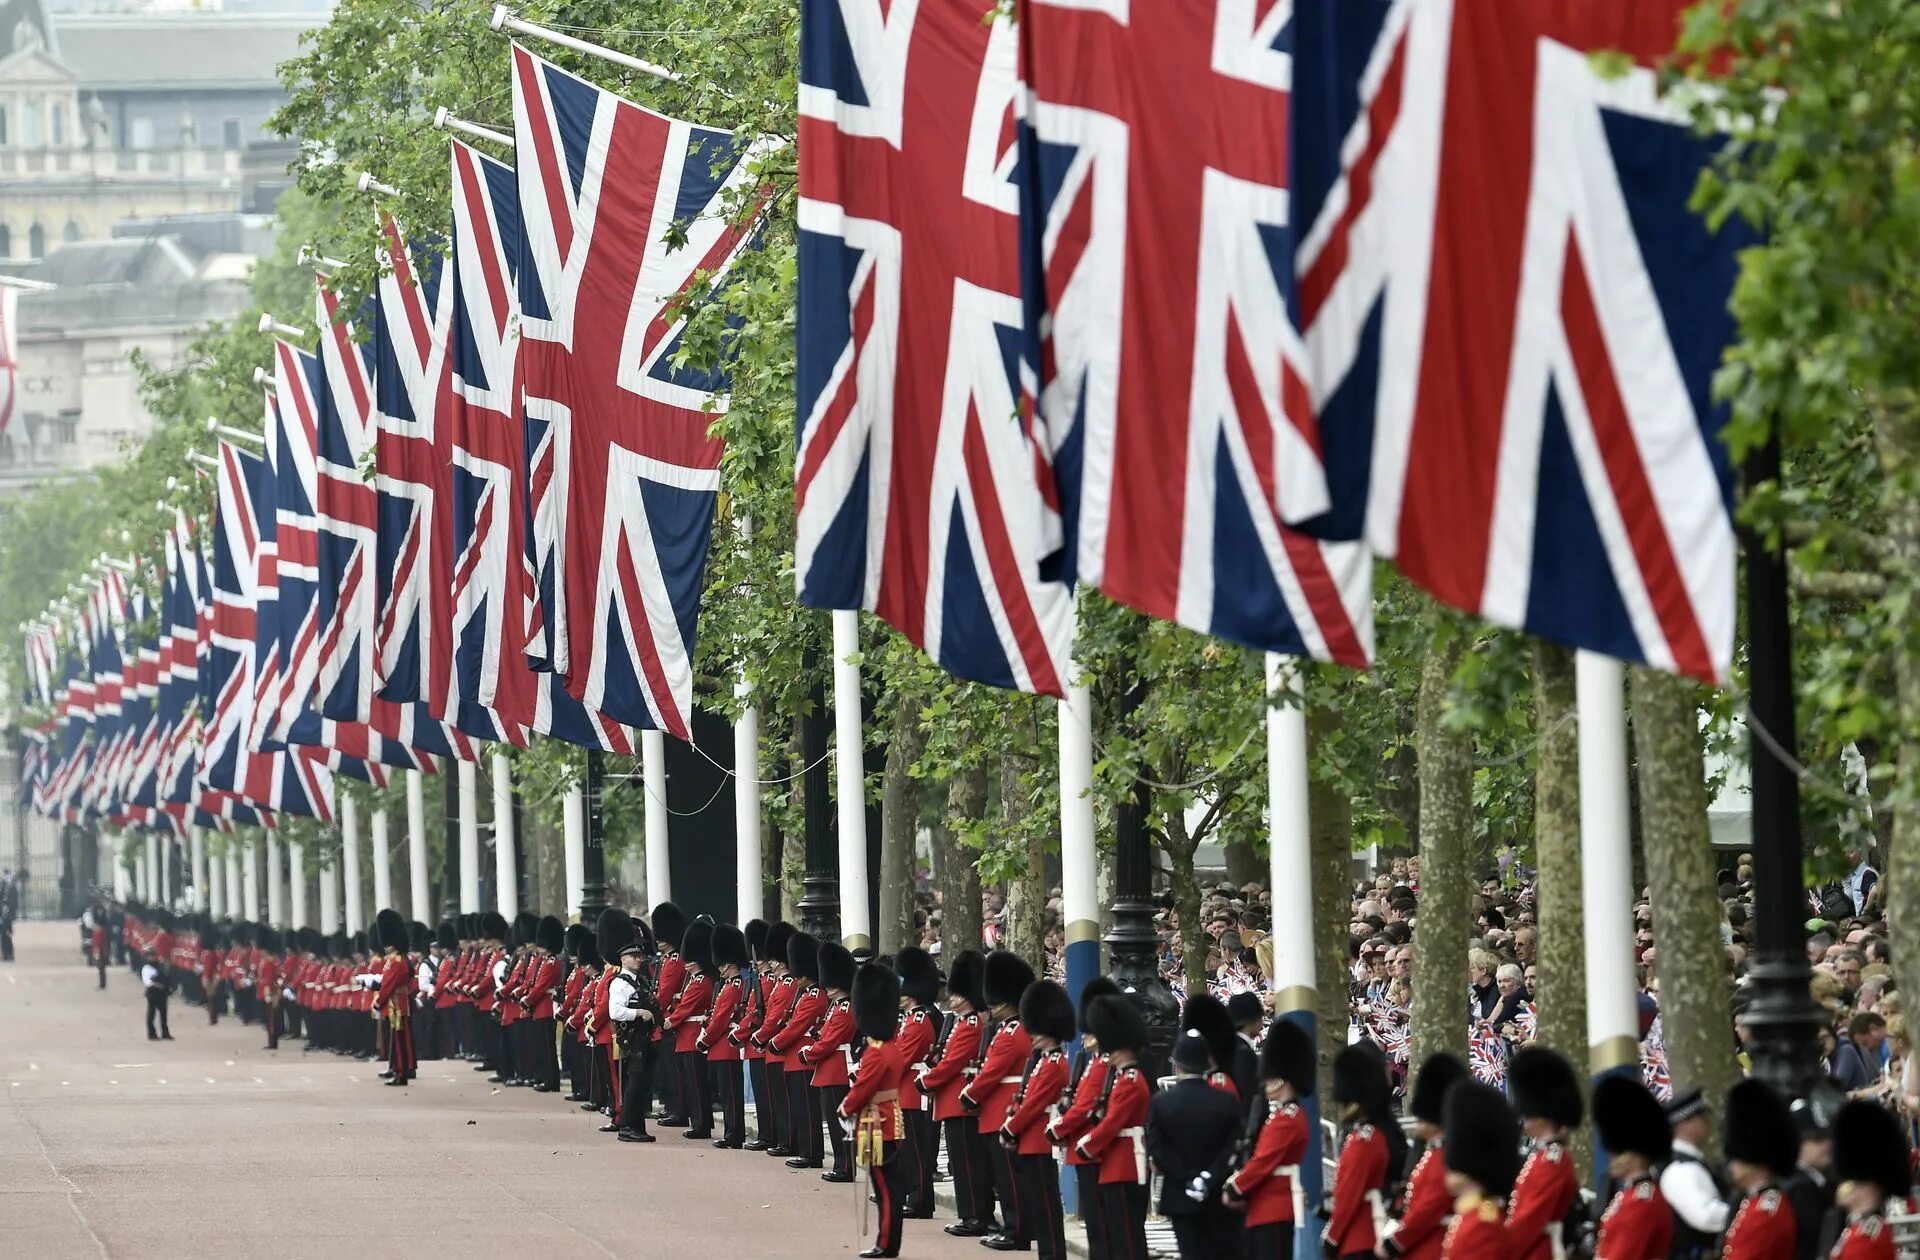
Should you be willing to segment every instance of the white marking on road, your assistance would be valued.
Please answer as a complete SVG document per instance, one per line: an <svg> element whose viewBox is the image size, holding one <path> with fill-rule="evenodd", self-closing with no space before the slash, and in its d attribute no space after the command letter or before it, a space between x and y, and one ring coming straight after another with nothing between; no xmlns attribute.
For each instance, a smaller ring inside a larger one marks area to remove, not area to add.
<svg viewBox="0 0 1920 1260"><path fill-rule="evenodd" d="M204 1078L206 1083L211 1084L217 1084L215 1078L209 1077Z"/></svg>
<svg viewBox="0 0 1920 1260"><path fill-rule="evenodd" d="M229 1060L225 1062L224 1066L235 1066L235 1061Z"/></svg>
<svg viewBox="0 0 1920 1260"><path fill-rule="evenodd" d="M160 1078L157 1083L161 1085L165 1085L168 1084L167 1080L163 1078Z"/></svg>
<svg viewBox="0 0 1920 1260"><path fill-rule="evenodd" d="M20 1087L22 1083L18 1081L10 1082L11 1087L16 1088Z"/></svg>
<svg viewBox="0 0 1920 1260"><path fill-rule="evenodd" d="M264 1084L264 1079L257 1076L253 1078L254 1083Z"/></svg>
<svg viewBox="0 0 1920 1260"><path fill-rule="evenodd" d="M63 1080L59 1083L63 1086L69 1086L71 1082Z"/></svg>
<svg viewBox="0 0 1920 1260"><path fill-rule="evenodd" d="M116 1063L111 1066L117 1069L133 1069L151 1067L153 1063Z"/></svg>
<svg viewBox="0 0 1920 1260"><path fill-rule="evenodd" d="M120 1082L116 1079L108 1081L111 1086L118 1086Z"/></svg>
<svg viewBox="0 0 1920 1260"><path fill-rule="evenodd" d="M37 1071L41 1069L37 1063L29 1063L29 1069L33 1071Z"/></svg>
<svg viewBox="0 0 1920 1260"><path fill-rule="evenodd" d="M9 984L17 984L16 978L9 972L6 977Z"/></svg>

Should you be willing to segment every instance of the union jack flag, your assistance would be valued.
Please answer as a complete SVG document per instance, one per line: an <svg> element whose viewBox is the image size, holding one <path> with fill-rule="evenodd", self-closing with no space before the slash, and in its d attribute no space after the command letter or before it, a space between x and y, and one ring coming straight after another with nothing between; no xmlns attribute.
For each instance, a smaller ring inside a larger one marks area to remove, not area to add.
<svg viewBox="0 0 1920 1260"><path fill-rule="evenodd" d="M751 176L747 149L730 133L662 117L577 78L516 45L513 50L513 96L523 240L519 274L525 407L532 447L547 443L549 458L530 467L536 554L553 594L544 607L553 670L566 676L568 691L591 708L628 725L690 735L695 625L719 481L720 440L709 430L713 415L724 408L728 377L675 363L685 329L681 301L710 285L748 242L749 234L727 217L730 200Z"/></svg>
<svg viewBox="0 0 1920 1260"><path fill-rule="evenodd" d="M1671 1099L1673 1091L1668 1055L1665 1049L1661 1016L1656 1014L1646 1036L1640 1044L1640 1058L1644 1085L1663 1103Z"/></svg>
<svg viewBox="0 0 1920 1260"><path fill-rule="evenodd" d="M211 818L222 829L271 821L270 814L256 809L235 793L213 789L199 780L199 756L206 728L199 684L204 670L210 669L213 635L212 583L204 552L191 520L178 510L169 550L169 599L166 615L172 663L169 683L162 688L161 706L171 729L162 775L166 788L164 806L171 809L193 809L197 818Z"/></svg>
<svg viewBox="0 0 1920 1260"><path fill-rule="evenodd" d="M1518 6L1486 0L1299 0L1294 18L1296 96L1312 105L1293 116L1294 325L1303 331L1311 405L1297 417L1323 452L1331 510L1306 526L1327 537L1363 538L1439 599L1502 624L1597 652L1719 681L1730 663L1735 615L1731 472L1709 380L1734 327L1725 305L1746 233L1733 224L1714 235L1686 204L1714 142L1696 135L1658 92L1654 65L1671 53L1689 0L1585 0ZM1618 78L1597 71L1589 55L1605 49L1626 52L1636 65Z"/></svg>
<svg viewBox="0 0 1920 1260"><path fill-rule="evenodd" d="M1504 1089L1508 1065L1508 1045L1488 1021L1475 1021L1471 1028L1468 1049L1468 1066L1473 1079L1482 1084Z"/></svg>
<svg viewBox="0 0 1920 1260"><path fill-rule="evenodd" d="M953 674L1006 687L1059 695L1073 632L1071 587L1039 576L1052 512L1036 443L1020 413L1020 191L1015 180L1015 33L1003 16L983 26L980 6L964 0L932 0L885 9L859 0L805 0L801 44L796 570L802 600L816 607L871 609Z"/></svg>
<svg viewBox="0 0 1920 1260"><path fill-rule="evenodd" d="M1326 507L1326 483L1312 439L1297 422L1299 347L1285 317L1288 265L1289 3L1128 4L1125 0L1025 0L1019 7L1027 382L1045 426L1060 508L1060 571L1150 615L1261 649L1364 666L1371 653L1370 559L1363 547L1321 545L1282 524Z"/></svg>
<svg viewBox="0 0 1920 1260"><path fill-rule="evenodd" d="M127 624L126 591L118 571L110 571L93 587L89 625L89 670L92 676L91 720L95 747L80 793L80 806L88 816L116 814L118 802L113 792L118 769L130 738L122 722L125 684L123 640Z"/></svg>
<svg viewBox="0 0 1920 1260"><path fill-rule="evenodd" d="M452 145L453 233L448 257L453 291L448 409L452 444L453 628L455 684L462 698L493 709L506 721L577 744L631 754L630 732L570 696L560 675L536 671L529 665L527 610L535 589L527 545L528 481L518 364L519 316L516 276L522 245L518 188L514 170L455 140Z"/></svg>

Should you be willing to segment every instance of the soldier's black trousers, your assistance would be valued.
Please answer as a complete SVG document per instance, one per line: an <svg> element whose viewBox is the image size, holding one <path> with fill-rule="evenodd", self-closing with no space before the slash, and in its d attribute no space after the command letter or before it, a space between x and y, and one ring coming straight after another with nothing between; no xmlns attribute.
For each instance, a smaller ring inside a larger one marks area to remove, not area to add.
<svg viewBox="0 0 1920 1260"><path fill-rule="evenodd" d="M659 1055L655 1076L665 1116L688 1118L693 1103L684 1097L684 1084L679 1056L673 1045L673 1034L665 1032L659 1045Z"/></svg>
<svg viewBox="0 0 1920 1260"><path fill-rule="evenodd" d="M789 1112L793 1135L788 1144L793 1148L796 1158L803 1158L812 1166L820 1166L823 1162L820 1090L808 1084L807 1073L804 1069L788 1074Z"/></svg>
<svg viewBox="0 0 1920 1260"><path fill-rule="evenodd" d="M906 1143L899 1141L882 1142L875 1162L869 1169L873 1192L877 1200L877 1222L875 1244L886 1255L897 1256L900 1250L908 1175L903 1157Z"/></svg>
<svg viewBox="0 0 1920 1260"><path fill-rule="evenodd" d="M268 1041L267 1049L277 1049L280 1033L280 1020L278 1003L270 1002L265 1008L265 1023Z"/></svg>
<svg viewBox="0 0 1920 1260"><path fill-rule="evenodd" d="M963 1220L980 1220L990 1217L993 1211L993 1181L978 1131L978 1123L975 1118L963 1115L941 1121L949 1157L949 1170L953 1178L957 1213Z"/></svg>
<svg viewBox="0 0 1920 1260"><path fill-rule="evenodd" d="M1077 1212L1085 1226L1090 1260L1105 1260L1108 1254L1104 1214L1100 1211L1099 1188L1099 1165L1094 1163L1072 1165L1075 1174Z"/></svg>
<svg viewBox="0 0 1920 1260"><path fill-rule="evenodd" d="M1244 1214L1214 1204L1197 1213L1174 1215L1169 1218L1174 1232L1181 1260L1240 1260L1246 1252ZM1285 1260L1293 1260L1289 1251Z"/></svg>
<svg viewBox="0 0 1920 1260"><path fill-rule="evenodd" d="M763 1060L765 1067L766 1090L757 1097L759 1139L770 1147L782 1149L792 1149L790 1114L789 1083L784 1066Z"/></svg>
<svg viewBox="0 0 1920 1260"><path fill-rule="evenodd" d="M820 1114L824 1117L833 1153L832 1171L851 1176L853 1170L851 1143L841 1119L839 1109L849 1092L848 1084L821 1086Z"/></svg>
<svg viewBox="0 0 1920 1260"><path fill-rule="evenodd" d="M938 1136L930 1110L909 1109L904 1111L906 1138L901 1147L903 1185L906 1197L905 1211L917 1216L930 1216L935 1208L934 1185Z"/></svg>
<svg viewBox="0 0 1920 1260"><path fill-rule="evenodd" d="M1292 1260L1294 1253L1294 1226L1292 1222L1280 1222L1245 1229L1242 1256L1249 1260Z"/></svg>
<svg viewBox="0 0 1920 1260"><path fill-rule="evenodd" d="M551 1090L558 1091L560 1080L554 1018L529 1020L529 1048L533 1058L534 1074L532 1078L536 1084L544 1084Z"/></svg>
<svg viewBox="0 0 1920 1260"><path fill-rule="evenodd" d="M1065 1260L1064 1214L1061 1199L1057 1166L1051 1154L1015 1154L1013 1158L1018 1190L1030 1238L1036 1243L1041 1260Z"/></svg>
<svg viewBox="0 0 1920 1260"><path fill-rule="evenodd" d="M987 1162L991 1169L993 1192L1000 1206L1002 1231L1009 1238L1026 1241L1035 1239L1034 1228L1035 1218L1017 1173L1017 1156L1005 1148L996 1136L982 1135L977 1139L985 1149Z"/></svg>
<svg viewBox="0 0 1920 1260"><path fill-rule="evenodd" d="M149 1038L164 1035L170 1036L168 1025L168 994L162 989L148 989L146 993L146 1027ZM155 1019L157 1013L159 1023L158 1033L155 1028Z"/></svg>
<svg viewBox="0 0 1920 1260"><path fill-rule="evenodd" d="M622 1128L639 1133L645 1133L652 1104L655 1055L642 1053L619 1060L623 1078L621 1093L623 1103L618 1122Z"/></svg>
<svg viewBox="0 0 1920 1260"><path fill-rule="evenodd" d="M680 1077L680 1095L687 1108L677 1113L687 1118L690 1132L703 1135L710 1134L713 1120L712 1082L708 1064L704 1056L696 1051L676 1053Z"/></svg>
<svg viewBox="0 0 1920 1260"><path fill-rule="evenodd" d="M770 1085L767 1065L764 1059L748 1059L747 1070L756 1107L756 1141L771 1145L770 1136L773 1127L768 1123L770 1111L769 1104Z"/></svg>
<svg viewBox="0 0 1920 1260"><path fill-rule="evenodd" d="M97 960L98 978L98 989L105 989L107 985L107 969L108 965L103 951L101 957Z"/></svg>
<svg viewBox="0 0 1920 1260"><path fill-rule="evenodd" d="M1148 1198L1148 1186L1136 1183L1110 1183L1100 1186L1099 1207L1105 1219L1104 1225L1108 1242L1107 1256L1112 1260L1147 1260L1148 1254L1145 1236L1145 1226Z"/></svg>
<svg viewBox="0 0 1920 1260"><path fill-rule="evenodd" d="M719 1061L710 1065L717 1089L719 1108L723 1127L722 1138L731 1145L745 1145L745 1084L742 1063L738 1061Z"/></svg>

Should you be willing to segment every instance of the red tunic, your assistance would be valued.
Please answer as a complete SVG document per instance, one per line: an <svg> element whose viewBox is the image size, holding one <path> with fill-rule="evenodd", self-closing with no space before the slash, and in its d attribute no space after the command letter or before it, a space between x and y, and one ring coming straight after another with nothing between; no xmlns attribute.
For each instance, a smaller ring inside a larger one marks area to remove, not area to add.
<svg viewBox="0 0 1920 1260"><path fill-rule="evenodd" d="M839 1115L858 1118L861 1127L869 1126L884 1141L900 1141L904 1136L904 1118L900 1098L909 1077L911 1065L907 1047L896 1037L887 1041L869 1040L850 1081L848 1094L839 1107Z"/></svg>
<svg viewBox="0 0 1920 1260"><path fill-rule="evenodd" d="M476 1008L479 1012L490 1013L495 1010L497 1003L493 975L495 962L503 956L503 951L481 951L472 986Z"/></svg>
<svg viewBox="0 0 1920 1260"><path fill-rule="evenodd" d="M758 1024L751 1031L749 1039L762 1053L770 1066L785 1067L785 1055L775 1051L771 1044L774 1038L784 1027L801 987L793 976L781 976L774 982Z"/></svg>
<svg viewBox="0 0 1920 1260"><path fill-rule="evenodd" d="M920 1079L920 1088L932 1100L936 1122L966 1116L960 1095L968 1080L966 1073L978 1051L982 1017L972 1012L956 1016L954 1025L942 1047L940 1059L929 1066Z"/></svg>
<svg viewBox="0 0 1920 1260"><path fill-rule="evenodd" d="M742 1058L741 1047L735 1043L731 1035L738 1012L744 1004L746 980L742 977L722 978L714 997L713 1007L699 1039L698 1046L712 1062L739 1062Z"/></svg>
<svg viewBox="0 0 1920 1260"><path fill-rule="evenodd" d="M1453 1200L1446 1187L1446 1167L1437 1143L1426 1148L1410 1176L1398 1225L1385 1241L1389 1255L1403 1257L1407 1260L1440 1260L1448 1219L1453 1209Z"/></svg>
<svg viewBox="0 0 1920 1260"><path fill-rule="evenodd" d="M561 1016L569 1029L578 1033L582 1016L581 996L586 987L588 978L588 967L576 964L568 976L562 1001Z"/></svg>
<svg viewBox="0 0 1920 1260"><path fill-rule="evenodd" d="M1068 1166L1088 1165L1092 1162L1078 1150L1077 1141L1092 1127L1094 1114L1103 1093L1106 1079L1110 1069L1106 1055L1096 1054L1086 1065L1061 1115L1048 1129L1055 1144L1065 1148L1065 1161Z"/></svg>
<svg viewBox="0 0 1920 1260"><path fill-rule="evenodd" d="M769 1062L782 1062L790 1072L799 1072L803 1066L798 1059L798 1052L824 1011L827 1003L825 992L815 984L806 981L805 987L799 989L785 1018L784 1024L778 1028L769 1042Z"/></svg>
<svg viewBox="0 0 1920 1260"><path fill-rule="evenodd" d="M257 971L257 999L264 1002L277 1003L279 999L279 965L277 960L269 955L261 957Z"/></svg>
<svg viewBox="0 0 1920 1260"><path fill-rule="evenodd" d="M917 1076L936 1037L939 1023L930 1007L915 1007L903 1014L894 1040L899 1041L910 1070L910 1076ZM902 1096L901 1105L908 1110L927 1110L929 1103L927 1095L917 1088L908 1088Z"/></svg>
<svg viewBox="0 0 1920 1260"><path fill-rule="evenodd" d="M609 1045L613 1039L609 1011L609 994L611 979L621 968L610 962L590 988L592 1007L588 1018L593 1043L602 1046Z"/></svg>
<svg viewBox="0 0 1920 1260"><path fill-rule="evenodd" d="M1384 1135L1371 1123L1361 1122L1350 1131L1341 1151L1336 1170L1332 1210L1323 1237L1330 1244L1332 1254L1343 1256L1355 1253L1372 1252L1375 1246L1374 1205L1384 1190L1388 1170L1389 1152Z"/></svg>
<svg viewBox="0 0 1920 1260"><path fill-rule="evenodd" d="M688 969L686 981L664 1020L664 1027L674 1034L675 1048L678 1052L689 1053L694 1051L704 1027L713 996L712 980L696 970Z"/></svg>
<svg viewBox="0 0 1920 1260"><path fill-rule="evenodd" d="M1774 1260L1791 1255L1796 1241L1796 1221L1784 1193L1777 1186L1770 1186L1743 1197L1726 1233L1722 1260Z"/></svg>
<svg viewBox="0 0 1920 1260"><path fill-rule="evenodd" d="M1508 1235L1503 1222L1503 1214L1498 1202L1469 1195L1457 1202L1455 1219L1446 1234L1441 1254L1444 1260L1511 1260Z"/></svg>
<svg viewBox="0 0 1920 1260"><path fill-rule="evenodd" d="M1670 1249L1674 1227L1674 1214L1660 1193L1655 1179L1649 1174L1622 1186L1601 1218L1594 1260L1665 1260Z"/></svg>
<svg viewBox="0 0 1920 1260"><path fill-rule="evenodd" d="M1246 1224L1251 1227L1295 1221L1299 1166L1307 1156L1310 1133L1307 1115L1297 1102L1291 1101L1271 1107L1247 1162L1229 1179L1227 1184L1246 1204Z"/></svg>
<svg viewBox="0 0 1920 1260"><path fill-rule="evenodd" d="M753 1042L752 1037L771 1002L772 993L777 983L774 977L764 974L752 973L744 976L743 995L726 1034L737 1044L740 1057L747 1060L764 1059L764 1052ZM753 997L756 990L744 986L757 986L757 1002Z"/></svg>
<svg viewBox="0 0 1920 1260"><path fill-rule="evenodd" d="M1017 1019L1007 1019L997 1026L977 1075L961 1091L962 1100L978 1104L979 1132L990 1136L998 1131L1011 1109L1012 1099L1031 1049L1030 1037Z"/></svg>
<svg viewBox="0 0 1920 1260"><path fill-rule="evenodd" d="M410 998L415 985L415 971L406 958L398 953L387 956L383 966L375 1008L379 1014L394 1025L403 1022L410 1008Z"/></svg>
<svg viewBox="0 0 1920 1260"><path fill-rule="evenodd" d="M1130 1183L1147 1185L1145 1125L1150 1102L1150 1087L1144 1074L1136 1064L1130 1064L1114 1069L1112 1088L1107 1094L1104 1113L1075 1144L1085 1159L1100 1165L1100 1184Z"/></svg>
<svg viewBox="0 0 1920 1260"><path fill-rule="evenodd" d="M559 959L550 955L538 956L532 969L533 977L528 987L531 1004L531 1018L550 1021L555 1015L555 994L561 983L561 968Z"/></svg>
<svg viewBox="0 0 1920 1260"><path fill-rule="evenodd" d="M1002 1135L1016 1139L1018 1153L1025 1155L1046 1155L1051 1153L1052 1142L1048 1135L1047 1125L1057 1112L1068 1084L1069 1064L1065 1051L1056 1047L1039 1053L1039 1059L1026 1074L1025 1084L1017 1092L1011 1112L1001 1130Z"/></svg>
<svg viewBox="0 0 1920 1260"><path fill-rule="evenodd" d="M1524 1164L1509 1199L1506 1227L1509 1236L1508 1249L1512 1260L1553 1260L1558 1232L1578 1191L1575 1167L1562 1141L1548 1138L1535 1143Z"/></svg>
<svg viewBox="0 0 1920 1260"><path fill-rule="evenodd" d="M523 955L513 961L499 990L497 1004L501 1025L505 1027L510 1026L525 1017L525 1008L520 998L529 964L530 955Z"/></svg>
<svg viewBox="0 0 1920 1260"><path fill-rule="evenodd" d="M812 1067L811 1084L815 1086L846 1085L849 1079L847 1048L851 1043L856 1031L849 998L837 997L832 999L812 1041L801 1049L797 1056L798 1062Z"/></svg>
<svg viewBox="0 0 1920 1260"><path fill-rule="evenodd" d="M1892 1230L1879 1214L1866 1214L1850 1220L1830 1255L1830 1260L1895 1260L1896 1252Z"/></svg>

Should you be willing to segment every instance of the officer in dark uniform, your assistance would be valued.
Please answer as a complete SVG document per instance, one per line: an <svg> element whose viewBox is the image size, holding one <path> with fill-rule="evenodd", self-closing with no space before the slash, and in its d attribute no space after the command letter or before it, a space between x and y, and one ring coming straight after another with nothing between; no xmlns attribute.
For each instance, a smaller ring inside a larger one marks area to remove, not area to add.
<svg viewBox="0 0 1920 1260"><path fill-rule="evenodd" d="M662 1042L653 1036L662 1018L651 957L650 942L643 927L621 909L611 907L603 911L595 930L595 945L620 966L608 987L608 1012L619 1054L621 1114L617 1117L619 1141L645 1143L657 1140L646 1128L653 1098L652 1079Z"/></svg>
<svg viewBox="0 0 1920 1260"><path fill-rule="evenodd" d="M1149 1158L1163 1176L1157 1210L1171 1221L1182 1260L1237 1260L1243 1249L1241 1217L1224 1206L1221 1191L1231 1171L1239 1141L1245 1129L1242 1107L1229 1095L1206 1082L1212 1053L1200 1032L1190 1029L1177 1038L1170 1058L1177 1078L1173 1086L1156 1094L1150 1103L1146 1137Z"/></svg>
<svg viewBox="0 0 1920 1260"><path fill-rule="evenodd" d="M1828 1217L1834 1207L1835 1189L1830 1174L1833 1151L1833 1140L1823 1108L1801 1101L1792 1108L1800 1136L1799 1159L1794 1170L1782 1185L1796 1221L1796 1240L1792 1260L1814 1260L1828 1255L1828 1248L1821 1245Z"/></svg>
<svg viewBox="0 0 1920 1260"><path fill-rule="evenodd" d="M1671 1153L1659 1179L1662 1196L1675 1214L1675 1230L1669 1260L1696 1260L1712 1254L1731 1217L1727 1183L1719 1170L1706 1161L1699 1143L1705 1140L1710 1128L1706 1103L1699 1088L1677 1090L1664 1106L1673 1136Z"/></svg>

